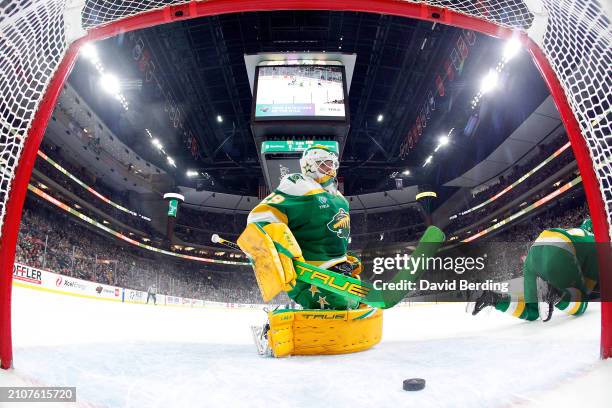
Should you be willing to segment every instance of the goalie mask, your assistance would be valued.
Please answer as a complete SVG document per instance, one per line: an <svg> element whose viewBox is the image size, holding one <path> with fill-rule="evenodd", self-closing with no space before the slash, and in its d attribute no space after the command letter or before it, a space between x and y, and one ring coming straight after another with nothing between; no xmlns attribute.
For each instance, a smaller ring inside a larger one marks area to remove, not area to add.
<svg viewBox="0 0 612 408"><path fill-rule="evenodd" d="M337 154L327 148L327 147L319 145L314 145L304 151L300 160L300 165L302 174L313 179L324 186L329 184L335 180L339 163Z"/></svg>

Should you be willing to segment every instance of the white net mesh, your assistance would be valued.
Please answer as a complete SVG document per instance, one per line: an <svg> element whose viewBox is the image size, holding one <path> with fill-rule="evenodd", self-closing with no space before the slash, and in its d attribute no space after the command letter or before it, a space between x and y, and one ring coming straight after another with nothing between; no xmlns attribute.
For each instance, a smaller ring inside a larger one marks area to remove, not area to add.
<svg viewBox="0 0 612 408"><path fill-rule="evenodd" d="M612 217L612 147L610 69L612 65L610 22L597 0L541 0L549 15L543 45L543 50L562 85L589 148L594 168L597 174L601 193L606 205L608 226ZM48 0L30 1L0 0L0 229L4 220L6 204L9 194L10 184L25 138L43 94L67 47L63 36L65 0ZM431 0L411 3L424 3L480 18L503 26L526 31L533 23L535 19L526 4L538 4L539 0L456 0ZM88 29L146 11L187 2L180 0L85 0L81 24ZM216 0L209 0L206 4L212 4Z"/></svg>
<svg viewBox="0 0 612 408"><path fill-rule="evenodd" d="M588 146L593 166L597 176L602 197L605 204L610 237L612 238L612 77L612 34L609 17L601 5L591 1L570 1L546 0L547 8L550 14L549 23L544 39L543 50L551 66L561 83L573 112L580 126L582 134Z"/></svg>
<svg viewBox="0 0 612 408"><path fill-rule="evenodd" d="M26 136L49 81L62 59L66 48L63 29L63 1L50 2L8 1L5 7L0 8L0 232L3 225L10 187Z"/></svg>

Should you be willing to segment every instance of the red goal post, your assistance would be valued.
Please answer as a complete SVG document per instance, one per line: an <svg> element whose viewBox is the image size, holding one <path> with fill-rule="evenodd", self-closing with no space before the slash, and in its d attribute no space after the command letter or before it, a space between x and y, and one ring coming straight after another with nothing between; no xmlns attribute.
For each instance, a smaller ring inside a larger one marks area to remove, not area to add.
<svg viewBox="0 0 612 408"><path fill-rule="evenodd" d="M598 242L609 243L612 235L612 117L609 62L612 51L609 12L600 0L438 0L416 1L388 0L214 0L189 2L178 0L14 0L0 10L0 367L5 368L12 366L11 312L12 271L22 208L37 151L59 94L83 44L129 31L180 20L237 12L296 10L354 11L394 15L430 21L476 31L499 38L517 37L531 54L555 101L570 140L580 171ZM602 306L601 357L612 357L612 304L604 302ZM602 292L610 293L612 271L604 270L601 277Z"/></svg>

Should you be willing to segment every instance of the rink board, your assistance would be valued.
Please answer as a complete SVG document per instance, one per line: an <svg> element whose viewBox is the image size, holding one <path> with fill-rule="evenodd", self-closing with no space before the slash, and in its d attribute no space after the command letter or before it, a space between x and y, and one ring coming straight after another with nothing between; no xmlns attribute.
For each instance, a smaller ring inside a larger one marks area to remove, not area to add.
<svg viewBox="0 0 612 408"><path fill-rule="evenodd" d="M43 269L15 262L13 272L13 286L77 297L125 303L147 304L147 292L115 286L102 284L59 274ZM166 306L200 308L208 307L217 308L262 308L262 304L241 304L237 303L208 301L160 294L156 294L156 306ZM151 299L149 304L154 304Z"/></svg>

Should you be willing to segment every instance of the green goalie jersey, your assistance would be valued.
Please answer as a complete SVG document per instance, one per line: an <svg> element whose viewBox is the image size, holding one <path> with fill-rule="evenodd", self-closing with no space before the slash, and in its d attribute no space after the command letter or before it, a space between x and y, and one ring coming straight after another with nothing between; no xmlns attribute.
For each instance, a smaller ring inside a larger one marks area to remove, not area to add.
<svg viewBox="0 0 612 408"><path fill-rule="evenodd" d="M341 193L332 185L324 187L312 179L297 173L287 175L282 179L277 189L252 210L248 218L248 223L286 223L294 235L301 248L303 256L307 262L323 268L327 268L347 260L346 255L350 232L349 204Z"/></svg>

